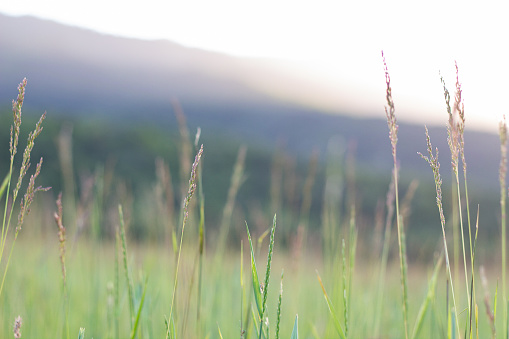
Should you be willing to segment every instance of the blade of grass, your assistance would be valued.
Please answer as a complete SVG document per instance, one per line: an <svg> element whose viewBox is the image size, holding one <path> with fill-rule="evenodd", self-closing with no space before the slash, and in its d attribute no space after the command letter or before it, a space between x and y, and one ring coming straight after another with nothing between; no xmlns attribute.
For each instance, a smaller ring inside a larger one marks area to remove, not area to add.
<svg viewBox="0 0 509 339"><path fill-rule="evenodd" d="M436 264L431 278L428 285L428 291L426 297L421 306L418 313L412 336L412 338L416 338L418 335L422 327L424 318L426 314L429 304L434 298L436 289L438 273L442 265L443 255L441 255L438 260Z"/></svg>
<svg viewBox="0 0 509 339"><path fill-rule="evenodd" d="M217 323L218 329L218 333L220 338L223 339L223 337L219 326Z"/></svg>
<svg viewBox="0 0 509 339"><path fill-rule="evenodd" d="M269 244L269 250L267 258L267 262L265 278L263 289L263 293L262 310L260 319L260 324L259 339L260 339L263 332L263 325L264 321L263 317L265 313L266 308L266 304L268 292L268 288L270 275L271 265L273 250L274 242L274 238L276 226L276 215L274 215L273 222L270 235Z"/></svg>
<svg viewBox="0 0 509 339"><path fill-rule="evenodd" d="M471 248L471 282L471 292L472 290L470 301L470 309L472 310L473 305L477 306L476 300L475 297L475 277L474 273L475 259L476 248L478 231L479 221L479 204L478 206L477 213L476 230L474 242L472 250L472 245L470 246ZM472 312L470 312L469 327L470 337L472 337Z"/></svg>
<svg viewBox="0 0 509 339"><path fill-rule="evenodd" d="M134 325L132 329L130 338L133 339L136 337L137 330L139 323L140 318L142 309L143 307L146 293L148 280L148 276L147 276L144 283L143 291L138 309L135 320Z"/></svg>
<svg viewBox="0 0 509 339"><path fill-rule="evenodd" d="M251 316L253 320L253 324L254 326L253 325L255 332L255 337L258 337L259 335L257 324L257 321L254 309L251 306Z"/></svg>
<svg viewBox="0 0 509 339"><path fill-rule="evenodd" d="M280 292L279 295L277 310L276 332L275 337L277 339L279 339L280 322L281 316L282 295L283 293L283 281L284 269L281 274Z"/></svg>
<svg viewBox="0 0 509 339"><path fill-rule="evenodd" d="M294 326L292 331L291 338L289 339L298 339L298 313L295 318Z"/></svg>
<svg viewBox="0 0 509 339"><path fill-rule="evenodd" d="M345 247L346 247L344 239L342 239L342 266L343 264L342 271L342 277L343 291L342 296L343 302L344 320L345 336L348 337L348 301L349 303L348 296L347 275L346 256L345 251Z"/></svg>
<svg viewBox="0 0 509 339"><path fill-rule="evenodd" d="M348 283L347 306L347 316L345 320L345 324L346 324L350 321L350 313L351 301L353 273L354 271L357 240L357 230L355 226L356 222L355 205L351 205L351 210L349 234L349 260ZM348 336L346 332L347 332L345 325L345 335Z"/></svg>
<svg viewBox="0 0 509 339"><path fill-rule="evenodd" d="M260 290L260 286L257 272L254 252L253 248L252 241L248 226L246 221L246 226L249 244L250 244L251 256L251 264L252 278L253 290L258 313L260 320L262 317L262 298Z"/></svg>
<svg viewBox="0 0 509 339"><path fill-rule="evenodd" d="M114 324L115 332L115 338L120 338L120 328L119 324L120 310L120 300L119 296L120 292L119 283L119 278L120 272L119 265L120 239L119 227L116 227L115 232L115 262L114 266L115 274L115 283L114 281L115 289L114 295L115 311L114 319L115 325Z"/></svg>
<svg viewBox="0 0 509 339"><path fill-rule="evenodd" d="M333 323L341 339L346 339L344 332L338 319L335 311L331 301L324 287L320 276L316 270L317 277L321 287L328 306L331 315L333 320Z"/></svg>
<svg viewBox="0 0 509 339"><path fill-rule="evenodd" d="M240 286L241 290L240 301L240 328L241 338L245 337L244 336L243 321L243 310L244 304L243 306L244 296L244 291L243 270L243 242L241 239L240 263Z"/></svg>
<svg viewBox="0 0 509 339"><path fill-rule="evenodd" d="M391 176L391 181L386 197L386 205L387 211L385 223L384 241L383 243L379 273L378 278L378 288L376 306L375 312L374 329L373 337L379 337L380 323L381 319L385 284L385 280L388 258L391 236L391 232L394 209L394 201L395 197L394 190L394 176Z"/></svg>

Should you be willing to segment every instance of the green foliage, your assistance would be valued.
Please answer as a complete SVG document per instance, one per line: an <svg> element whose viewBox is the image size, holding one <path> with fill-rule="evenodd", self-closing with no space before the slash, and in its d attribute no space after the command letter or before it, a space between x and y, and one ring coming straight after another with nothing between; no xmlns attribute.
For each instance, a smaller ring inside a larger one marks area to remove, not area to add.
<svg viewBox="0 0 509 339"><path fill-rule="evenodd" d="M295 321L292 333L290 338L293 339L298 339L298 315L296 315L295 320Z"/></svg>
<svg viewBox="0 0 509 339"><path fill-rule="evenodd" d="M247 223L246 222L246 227L251 253L251 267L253 287L253 291L258 312L258 319L255 319L255 324L259 322L259 328L257 332L259 338L261 338L263 333L263 326L266 321L265 316L270 274L274 242L274 237L276 226L276 215L274 215L273 224L271 228L267 261L265 278L263 286L260 284L256 267L255 256L251 237ZM267 330L268 332L268 325Z"/></svg>
<svg viewBox="0 0 509 339"><path fill-rule="evenodd" d="M465 324L464 336L472 338L490 331L495 336L497 325L504 332L507 327L507 300L502 299L503 317L497 317L498 281L495 293L493 316L489 307L490 298L485 298L487 317L479 317L476 296L475 263L490 257L478 251L479 215L473 242L470 232L469 198L465 184L471 267L468 273L466 250L462 240L466 285L456 289L447 252L448 240L443 202L449 196L442 194L437 151L433 152L428 132L428 161L433 169L444 251L437 261L430 277L426 277L426 266L435 247L420 253L422 240L409 215L410 201L399 202L398 192L412 186L400 178L396 146L398 133L388 73L386 69L389 134L393 153L392 200L388 198L387 210L394 204L395 218L385 210L380 215L387 213L385 232L369 228L374 218L366 211L374 208L378 194L382 196L388 184L372 173L343 169L343 154L338 151L324 172L319 161L311 162L306 180L301 180L304 172L288 154L277 153L270 173L270 155L256 148L247 155L241 148L232 175L230 170L237 151L237 146L222 140L224 149L212 150L204 164L229 172L209 171L200 161L204 149L195 143L196 159L189 168L176 166L177 158L186 162L187 140L181 140L181 148L169 142L177 134L163 135L156 128L132 130L125 134L88 124L89 133L119 147L118 162L129 166L114 170L107 165L87 164L89 152L98 152L103 163L110 161L100 142L88 140L82 127L75 129L76 147L85 154L76 158L76 168L93 170L90 187L81 182L69 199L76 202L71 230L74 235L72 246L61 266L58 261L58 244L52 231L44 232L47 207L44 201L35 203L29 219L28 212L34 192L44 189L33 186L42 162L37 165L21 204L14 241L26 216L28 225L41 224L39 233L26 236L15 250L11 242L9 255L5 261L3 255L14 205L21 183L11 186L20 119L15 112L10 166L0 188L0 198L6 200L0 250L4 273L1 287L0 337L12 336L12 319L16 313L23 313L25 337L54 337L60 297L70 301L66 327L74 329L85 323L90 337L171 338L238 337L238 307L240 303L240 337L270 339L271 325L275 323L275 337L298 338L298 315L294 321L287 315L300 314L305 323L301 323L301 336L353 338L362 337L396 337L409 334L408 318L416 318L411 337L447 337L455 339L463 334L459 323ZM244 299L244 265L242 252L240 266L229 240L246 235L249 242L252 289L247 304ZM268 206L278 206L281 251L274 252L276 221L264 232ZM42 129L40 119L30 134L20 167L20 181L26 173L34 141ZM282 302L283 273L279 292L269 288L270 272L285 267L287 298ZM416 206L418 222L437 226L439 220L428 215L430 200ZM259 278L255 259L268 239L268 249L265 276ZM153 157L163 152L171 160L159 162L155 185L146 168L153 166ZM407 272L407 243L423 260ZM105 225L111 206L118 206L115 222L120 227L108 230ZM67 266L65 297L55 280ZM389 234L394 222L398 228L397 250ZM12 265L9 280L5 279L12 255L13 260L23 254L23 261ZM324 280L334 285L327 292L317 269L325 271ZM250 166L264 168L266 173L250 172ZM454 290L467 296L456 303ZM141 273L144 267L150 267L150 285L147 276ZM205 194L213 216L205 213ZM505 219L505 198L501 197L502 219ZM199 196L198 205L191 200L197 188ZM247 219L254 233L262 235L252 240ZM20 112L22 100L17 99L14 110ZM313 269L317 274L321 292L312 276ZM451 198L452 203L461 211L462 203ZM446 262L447 274L440 271L444 257ZM251 198L242 197L242 188L249 194L255 192ZM125 281L120 281L120 263L123 267ZM439 287L444 279L450 284L445 290ZM140 282L132 278L135 271L140 271ZM115 246L106 240L115 233ZM205 215L212 226L205 231ZM449 287L452 292L453 308L449 304ZM246 233L238 225L245 219ZM277 299L277 312L269 311ZM217 252L206 251L208 242ZM459 148L459 155L465 163L463 149ZM505 179L501 183L501 192L505 192ZM316 302L323 295L326 304ZM254 177L248 183L244 174ZM314 179L326 185L313 185ZM434 240L436 234L424 232ZM84 338L84 327L78 337ZM399 283L402 291L394 290Z"/></svg>

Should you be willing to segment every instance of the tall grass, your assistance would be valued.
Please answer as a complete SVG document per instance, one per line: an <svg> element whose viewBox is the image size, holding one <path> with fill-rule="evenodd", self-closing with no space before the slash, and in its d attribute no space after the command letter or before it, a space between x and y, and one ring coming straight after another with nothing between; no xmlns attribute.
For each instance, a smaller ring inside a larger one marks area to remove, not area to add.
<svg viewBox="0 0 509 339"><path fill-rule="evenodd" d="M386 90L386 95L387 105L385 109L389 130L389 137L391 142L394 167L393 169L396 215L396 222L398 234L398 239L401 277L402 299L403 322L405 338L408 338L408 285L406 255L405 231L400 214L399 205L398 172L397 149L397 143L398 139L397 135L398 131L398 127L396 119L394 102L392 98L392 90L390 82L390 78L385 58L382 50L382 56L385 68Z"/></svg>
<svg viewBox="0 0 509 339"><path fill-rule="evenodd" d="M226 255L230 230L235 228L233 213L239 188L244 179L245 149L240 147L219 228L215 256L204 247L209 238L205 228L205 193L201 182L203 145L198 147L199 133L195 141L196 156L192 164L187 159L191 144L180 106L176 106L183 146L180 150L181 176L185 176L179 228L172 227L177 216L172 211L174 197L169 169L161 160L156 167L159 190L147 204L159 204L166 232L172 232L174 256L168 256L168 248L159 249L151 244L129 243L129 209L118 203L115 247L97 242L96 235L101 233L98 221L93 247L80 249L75 256L66 257L66 229L63 222L65 212L61 197L57 201L58 246L27 238L24 265L13 265L15 282L2 295L13 247L36 191L47 190L34 185L41 169L41 159L22 197L16 230L9 230L14 205L27 172L34 141L42 129L43 116L29 135L17 184L12 183L21 122L25 81L19 87L18 99L13 103L14 121L10 141L10 170L0 186L0 197L6 198L0 246L4 275L0 286L3 319L9 319L9 334L21 337L21 317L11 327L15 315L22 314L27 337L55 335L51 316L56 307L44 299L63 295L65 336L78 332L84 338L78 325L87 325L87 333L93 337L185 337L298 338L299 329L303 337L495 337L497 332L507 336L507 297L505 276L506 122L500 124L501 159L499 176L501 187L502 317L498 317L498 325L502 324L502 330L497 331L497 289L493 300L485 270L479 274L485 292L486 319L479 319L474 269L479 228L479 208L476 231L472 239L465 162L463 129L465 121L460 85L457 74L454 108L442 78L449 118L448 136L454 179L456 180L456 201L465 274L465 298L458 298L457 278L450 263L443 202L438 149L434 150L426 127L427 156L421 155L432 166L444 248L431 267L427 280L423 269L407 274L406 227L411 199L417 185L411 184L400 204L399 164L397 155L398 128L388 67L383 56L387 105L385 110L392 150L393 170L386 200L385 228L379 226L384 242L370 258L379 256L375 263L367 263L361 255L357 261L360 251L371 251L352 178L347 185L349 215L340 211L343 206L342 147L331 141L321 224L322 255L314 253L314 247L298 260L298 269L286 267L296 260L291 255L274 251L282 234L292 237L295 223L302 238L295 242L316 241L317 235L311 225L319 223L310 216L313 186L320 160L312 159L302 188L303 195L299 212L280 221L276 237L276 214L267 230L265 226L249 228L247 219L252 218L255 212L246 212L246 234L249 242L251 284L248 297L245 297L243 243L241 242L240 266L236 256ZM298 204L298 199L289 196L298 191L293 167L285 172L281 155L276 155L269 203L286 213ZM391 230L394 222L398 231L398 259L391 265ZM265 275L260 276L255 262L268 238ZM470 271L469 270L462 207L466 202L470 246ZM449 310L448 290L441 289L443 260L453 305ZM146 273L136 280L136 264L157 268L150 271L150 283ZM60 256L60 262L47 269L45 260L48 252ZM270 281L271 272L281 270L279 290ZM459 158L463 163L464 193L459 179ZM191 228L192 241L184 243L184 230ZM322 280L317 271L325 270L324 281L330 279L332 290ZM191 203L198 188L198 209L193 209ZM54 287L55 276L62 275L62 285ZM187 295L181 297L178 286L187 286ZM120 285L121 271L123 269L125 287ZM318 284L309 269L316 269ZM2 257L10 244L10 252L6 259ZM166 318L167 302L170 299L170 312ZM283 299L283 271L286 293ZM196 317L189 311L196 305ZM197 330L186 332L186 325ZM326 303L315 302L323 296ZM441 314L445 305L447 318ZM12 243L7 240L14 233Z"/></svg>
<svg viewBox="0 0 509 339"><path fill-rule="evenodd" d="M183 207L183 218L181 230L180 241L178 249L177 259L173 289L171 304L170 308L170 312L167 329L167 338L172 337L177 337L177 333L176 333L171 330L175 324L174 315L174 306L176 294L176 290L178 281L178 277L180 260L182 249L183 238L185 227L189 214L188 207L189 209L189 204L196 190L196 178L198 165L200 161L201 157L203 153L203 144L200 149L196 155L194 162L191 169L191 175L189 180L189 184L188 191Z"/></svg>
<svg viewBox="0 0 509 339"><path fill-rule="evenodd" d="M59 250L59 255L61 264L62 272L63 300L64 321L66 337L70 339L69 316L69 310L68 289L67 282L66 259L66 248L65 244L66 240L66 230L63 224L63 214L62 197L62 193L59 193L56 203L57 207L57 212L54 213L54 218L58 228Z"/></svg>
<svg viewBox="0 0 509 339"><path fill-rule="evenodd" d="M504 321L503 324L502 335L507 338L509 334L506 320L508 316L507 310L509 303L508 305L506 290L506 196L507 192L506 185L507 159L507 124L506 126L505 115L503 120L499 126L499 132L501 147L501 156L499 173L500 189L501 222L501 251L502 261L501 259L502 267L502 299L503 317Z"/></svg>
<svg viewBox="0 0 509 339"><path fill-rule="evenodd" d="M10 191L14 168L14 161L17 150L22 120L22 110L27 82L26 78L18 85L18 95L17 100L12 102L13 120L10 131L10 142L9 146L10 154L10 160L9 171L4 181L0 190L0 198L5 194L5 202L1 236L0 241L0 262L4 257L4 252L11 223L12 214L17 201L18 195L25 177L31 164L30 158L37 136L43 131L42 123L47 115L44 113L36 124L34 130L30 132L27 140L27 144L24 150L18 178L16 185L13 190L12 195ZM43 158L41 158L36 167L35 173L31 175L25 195L21 199L21 204L16 227L10 250L5 266L0 287L0 297L1 297L4 285L15 243L24 221L25 217L30 211L30 206L34 198L36 192L49 190L49 188L35 187L35 180L39 176L42 166Z"/></svg>
<svg viewBox="0 0 509 339"><path fill-rule="evenodd" d="M425 129L428 153L428 157L420 154L422 158L426 160L432 168L433 172L436 189L436 201L439 212L442 231L446 265L448 277L450 284L454 311L451 318L454 319L451 330L453 331L456 329L460 334L459 329L458 316L459 314L457 310L456 301L449 257L445 227L445 220L442 202L442 189L441 191L442 180L440 174L440 164L438 160L438 147L433 153L433 150L427 127ZM454 337L456 336L452 335L450 336Z"/></svg>

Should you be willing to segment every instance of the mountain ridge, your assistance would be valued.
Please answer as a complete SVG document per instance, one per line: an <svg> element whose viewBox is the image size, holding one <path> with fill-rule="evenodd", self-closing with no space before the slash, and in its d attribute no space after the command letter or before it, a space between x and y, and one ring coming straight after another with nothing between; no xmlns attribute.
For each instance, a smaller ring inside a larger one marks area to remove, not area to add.
<svg viewBox="0 0 509 339"><path fill-rule="evenodd" d="M199 125L202 129L246 139L246 143L259 142L272 148L280 140L285 140L288 149L299 156L308 156L316 146L324 154L329 139L336 134L342 135L346 143L353 139L357 146L359 164L375 170L391 170L390 148L382 106L379 120L336 115L303 106L288 99L278 97L281 93L270 93L270 89L260 90L250 81L250 77L285 82L291 87L292 78L286 78L280 73L270 73L273 69L259 60L237 58L219 53L185 47L168 41L149 41L117 37L30 17L11 17L0 14L0 78L0 102L8 104L16 95L15 85L26 75L28 79L26 106L48 111L64 119L73 115L80 117L106 116L114 123L131 120L136 123L151 121L156 124L172 111L172 101L178 98L193 128ZM473 178L481 178L487 167L498 179L498 137L493 134L466 130L467 159L473 159L469 165ZM399 152L403 164L408 163L413 171L425 167L417 160L416 151L425 152L424 128L409 124L401 124ZM438 144L443 155L447 148L445 128L432 128L432 135L441 133ZM496 186L496 180L490 180L489 186ZM294 81L295 87L301 83Z"/></svg>

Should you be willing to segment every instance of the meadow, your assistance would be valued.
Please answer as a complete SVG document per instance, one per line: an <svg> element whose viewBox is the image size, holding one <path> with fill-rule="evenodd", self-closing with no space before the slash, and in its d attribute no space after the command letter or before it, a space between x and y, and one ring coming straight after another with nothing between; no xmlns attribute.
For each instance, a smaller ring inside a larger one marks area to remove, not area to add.
<svg viewBox="0 0 509 339"><path fill-rule="evenodd" d="M63 184L62 195L47 188L51 183L39 182L39 172L44 170L44 162L30 157L44 126L44 114L29 134L26 147L22 149L21 121L26 82L20 84L18 98L13 101L13 117L9 147L9 170L2 182L0 193L4 207L0 252L2 281L0 287L0 337L47 338L294 338L466 338L507 337L508 323L506 280L506 122L500 124L500 234L496 244L477 243L478 234L483 232L483 225L477 224L480 207L471 205L469 199L464 136L465 119L459 74L452 96L443 80L445 106L449 118L448 131L449 150L440 150L440 162L451 162L453 177L450 211L444 211L442 185L438 154L425 128L422 137L429 147L421 150L424 165L430 165L428 184L435 187L437 240L434 251L425 260L408 262L407 233L415 185L400 186L400 173L406 166L398 161L398 127L388 68L384 61L387 89L386 115L388 124L387 143L391 145L394 170L386 175L393 178L375 219L369 221L370 228L359 234L360 207L356 202L355 170L332 156L327 162L321 215L311 213L317 161L312 158L298 192L278 184L281 179L281 164L276 156L272 167L269 210L254 204L247 216L235 209L238 192L245 179L246 149L240 148L232 169L226 202L218 212L221 220L214 232L209 232L205 204L214 204L203 189L202 161L207 155L207 144L201 144L199 129L196 134L188 131L182 114L180 120L179 177L172 177L168 164L158 159L155 177L148 194L136 199L126 185L111 185L113 173L103 169L75 183L69 135L61 134L58 143ZM142 241L138 235L141 221L153 230ZM284 207L298 205L297 212ZM302 197L288 202L294 194Z"/></svg>

